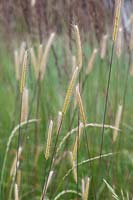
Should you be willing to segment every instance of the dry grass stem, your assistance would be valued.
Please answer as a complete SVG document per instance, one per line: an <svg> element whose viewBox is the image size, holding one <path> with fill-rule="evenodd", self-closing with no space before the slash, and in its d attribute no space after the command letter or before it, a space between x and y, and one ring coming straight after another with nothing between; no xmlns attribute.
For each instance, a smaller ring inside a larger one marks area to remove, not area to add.
<svg viewBox="0 0 133 200"><path fill-rule="evenodd" d="M77 168L75 168L76 163L74 159L73 158L73 153L71 152L69 152L70 161L73 169L73 176L76 183L77 183Z"/></svg>
<svg viewBox="0 0 133 200"><path fill-rule="evenodd" d="M10 172L10 176L14 176L14 175L16 172L16 165L18 169L19 163L19 162L21 155L22 151L22 147L19 147L18 151L18 155L17 156L17 152L14 159L12 165ZM16 163L17 161L18 160L18 163ZM17 158L18 156L18 159Z"/></svg>
<svg viewBox="0 0 133 200"><path fill-rule="evenodd" d="M53 199L55 200L62 199L64 199L60 197L63 196L65 194L70 193L75 194L79 196L81 196L81 193L76 192L78 191L70 190L65 190L61 192Z"/></svg>
<svg viewBox="0 0 133 200"><path fill-rule="evenodd" d="M40 65L40 70L39 68L41 75L41 80L43 80L46 68L47 61L50 49L55 37L55 33L51 33L51 34L46 45L44 53L43 53Z"/></svg>
<svg viewBox="0 0 133 200"><path fill-rule="evenodd" d="M49 158L50 154L51 147L52 137L53 123L53 121L51 120L49 125L47 137L46 149L45 150L45 156L46 160Z"/></svg>
<svg viewBox="0 0 133 200"><path fill-rule="evenodd" d="M37 64L37 59L33 48L30 48L31 61L34 68L34 71L36 79L38 78Z"/></svg>
<svg viewBox="0 0 133 200"><path fill-rule="evenodd" d="M62 146L65 142L69 136L70 136L74 133L78 131L78 127L77 127L73 129L65 135L59 144L57 149L56 153L57 155L60 150ZM84 128L91 127L95 127L102 128L103 126L103 124L91 123L87 124L86 123L84 127L84 124L80 123L80 127L81 126ZM119 129L113 126L109 125L106 125L105 123L105 128L113 129L119 131Z"/></svg>
<svg viewBox="0 0 133 200"><path fill-rule="evenodd" d="M119 105L118 108L117 115L116 113L115 127L118 129L119 129L119 127L121 119L123 106L121 105ZM113 135L113 142L115 142L117 138L118 134L118 130L117 130L114 130Z"/></svg>
<svg viewBox="0 0 133 200"><path fill-rule="evenodd" d="M72 74L74 72L77 65L76 60L76 58L73 54L72 59Z"/></svg>
<svg viewBox="0 0 133 200"><path fill-rule="evenodd" d="M23 41L21 44L19 55L19 61L20 65L22 65L24 57L26 47L26 43Z"/></svg>
<svg viewBox="0 0 133 200"><path fill-rule="evenodd" d="M25 86L22 94L22 101L21 116L21 122L26 121L28 117L28 98L29 100L28 90Z"/></svg>
<svg viewBox="0 0 133 200"><path fill-rule="evenodd" d="M116 54L119 59L122 53L122 40L123 38L122 37L123 33L122 35L123 32L121 26L119 29L117 38L116 43Z"/></svg>
<svg viewBox="0 0 133 200"><path fill-rule="evenodd" d="M88 177L84 179L82 179L82 200L88 200L89 190L90 182L90 178Z"/></svg>
<svg viewBox="0 0 133 200"><path fill-rule="evenodd" d="M14 200L19 200L19 194L18 190L18 186L15 182L14 191L14 198L15 196Z"/></svg>
<svg viewBox="0 0 133 200"><path fill-rule="evenodd" d="M102 154L104 155L97 156L93 158L90 158L86 160L84 160L74 166L75 169L77 166L80 166L89 162L97 160L101 158L110 157L108 156L112 156L115 154L113 153L108 153L106 154ZM69 169L68 171L63 178L63 181L68 175L69 177L69 175L73 170L73 168Z"/></svg>
<svg viewBox="0 0 133 200"><path fill-rule="evenodd" d="M100 55L101 59L104 59L106 55L107 47L107 43L108 35L106 34L107 35L103 35L101 44Z"/></svg>
<svg viewBox="0 0 133 200"><path fill-rule="evenodd" d="M86 71L86 75L88 75L91 71L94 65L94 63L98 50L99 49L94 49L90 59L87 66Z"/></svg>
<svg viewBox="0 0 133 200"><path fill-rule="evenodd" d="M19 189L21 184L22 171L19 169L18 168L17 175L17 183Z"/></svg>
<svg viewBox="0 0 133 200"><path fill-rule="evenodd" d="M46 194L48 188L51 182L54 172L55 171L50 171L48 178L47 184L46 182L44 185L43 190L40 200L41 200L43 199L41 198L45 199L45 195L44 198L43 197L44 191L45 189L45 194ZM45 185L46 184L48 185Z"/></svg>
<svg viewBox="0 0 133 200"><path fill-rule="evenodd" d="M78 143L79 145L82 131L83 126L82 128L82 124L81 122L77 131L79 132L76 137L73 147L72 156L73 154L73 160L76 161L77 155L77 149L79 148Z"/></svg>
<svg viewBox="0 0 133 200"><path fill-rule="evenodd" d="M59 133L60 126L62 121L62 112L60 110L58 113L57 126L56 134L57 133Z"/></svg>

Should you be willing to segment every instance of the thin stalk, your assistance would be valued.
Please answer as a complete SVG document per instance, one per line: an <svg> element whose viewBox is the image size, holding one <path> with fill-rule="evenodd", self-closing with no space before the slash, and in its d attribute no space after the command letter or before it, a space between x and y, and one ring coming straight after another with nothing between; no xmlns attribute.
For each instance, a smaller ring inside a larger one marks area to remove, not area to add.
<svg viewBox="0 0 133 200"><path fill-rule="evenodd" d="M77 164L79 160L79 133L80 129L79 131L80 121L80 115L78 110L78 130L77 135L78 133L77 142ZM79 179L78 172L79 174L78 164L77 166L77 200L78 200L78 194L79 182L78 184Z"/></svg>
<svg viewBox="0 0 133 200"><path fill-rule="evenodd" d="M108 99L110 86L111 76L112 68L113 58L114 50L115 42L113 41L111 54L110 63L108 76L107 87L106 91L105 104L103 118L103 124L101 136L101 141L100 152L99 167L99 174L100 172L101 158L102 158L101 156L102 154L104 139L105 123L107 110L108 103Z"/></svg>
<svg viewBox="0 0 133 200"><path fill-rule="evenodd" d="M40 102L41 88L41 84L40 75L41 75L39 70L39 74L37 82L38 87L37 90L38 88L37 93L37 100L36 104L37 102L36 107L36 119L38 119L39 115L39 110ZM35 144L34 150L35 155L37 151L38 140L39 141L38 135L39 133L39 129L38 124L35 124L35 132L34 133L35 137L34 146Z"/></svg>

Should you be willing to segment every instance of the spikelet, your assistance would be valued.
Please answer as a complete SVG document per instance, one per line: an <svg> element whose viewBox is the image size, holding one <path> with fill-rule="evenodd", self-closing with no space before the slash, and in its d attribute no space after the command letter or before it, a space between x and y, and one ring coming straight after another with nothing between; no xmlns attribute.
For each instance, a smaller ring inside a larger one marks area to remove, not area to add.
<svg viewBox="0 0 133 200"><path fill-rule="evenodd" d="M94 49L90 59L89 60L88 65L86 69L86 75L88 75L91 71L93 67L94 62L98 51L98 49Z"/></svg>
<svg viewBox="0 0 133 200"><path fill-rule="evenodd" d="M41 80L43 80L45 72L47 61L50 49L52 44L55 37L55 33L52 33L49 38L47 44L45 48L45 50L43 54L41 62L40 67Z"/></svg>
<svg viewBox="0 0 133 200"><path fill-rule="evenodd" d="M62 111L62 116L64 116L67 110L69 103L71 95L73 90L74 84L76 80L78 72L78 68L77 66L74 72L69 85L67 91L63 106Z"/></svg>
<svg viewBox="0 0 133 200"><path fill-rule="evenodd" d="M20 89L20 93L23 93L24 88L25 84L26 75L27 65L27 51L25 51L23 62L21 76Z"/></svg>
<svg viewBox="0 0 133 200"><path fill-rule="evenodd" d="M77 183L77 168L75 167L76 165L76 163L74 159L73 160L73 156L72 152L69 152L70 161L72 166L73 172L73 176L76 183Z"/></svg>
<svg viewBox="0 0 133 200"><path fill-rule="evenodd" d="M123 106L121 105L119 105L118 110L116 115L115 126L117 129L119 129L119 127L121 119ZM118 135L118 130L115 130L114 129L113 136L113 142L115 143L116 140Z"/></svg>
<svg viewBox="0 0 133 200"><path fill-rule="evenodd" d="M33 48L30 48L31 61L34 68L34 71L36 79L37 79L38 75L37 66L37 59Z"/></svg>
<svg viewBox="0 0 133 200"><path fill-rule="evenodd" d="M86 122L86 119L84 110L82 100L79 89L79 84L76 88L76 92L77 100L80 112L80 116L81 120L85 126Z"/></svg>
<svg viewBox="0 0 133 200"><path fill-rule="evenodd" d="M79 148L78 145L80 142L81 135L83 126L82 123L80 123L79 128L79 130L77 131L79 131L76 137L74 144L72 153L73 157L74 162L76 160L77 150Z"/></svg>
<svg viewBox="0 0 133 200"><path fill-rule="evenodd" d="M77 65L79 68L80 70L82 66L82 52L81 41L80 36L79 29L77 25L72 26L74 27L76 41L77 51Z"/></svg>
<svg viewBox="0 0 133 200"><path fill-rule="evenodd" d="M131 29L130 34L130 50L133 50L133 13L130 18L130 25Z"/></svg>
<svg viewBox="0 0 133 200"><path fill-rule="evenodd" d="M17 50L14 51L14 56L15 68L16 80L19 80L20 78L20 66L19 59L19 55Z"/></svg>
<svg viewBox="0 0 133 200"><path fill-rule="evenodd" d="M28 117L28 95L29 97L28 92L28 90L25 86L22 94L22 101L21 114L21 122L26 121Z"/></svg>
<svg viewBox="0 0 133 200"><path fill-rule="evenodd" d="M107 34L105 35L103 35L101 44L100 55L101 59L104 59L106 55L107 46L107 42L108 36Z"/></svg>
<svg viewBox="0 0 133 200"><path fill-rule="evenodd" d="M57 126L56 134L57 133L59 133L59 131L62 121L62 112L60 110L58 113Z"/></svg>
<svg viewBox="0 0 133 200"><path fill-rule="evenodd" d="M120 27L119 29L117 38L116 43L116 54L118 58L120 58L122 51L122 28Z"/></svg>
<svg viewBox="0 0 133 200"><path fill-rule="evenodd" d="M114 42L116 41L118 30L120 18L121 8L122 0L116 0L115 12L114 21L114 26L112 38Z"/></svg>
<svg viewBox="0 0 133 200"><path fill-rule="evenodd" d="M88 177L84 179L82 179L82 200L88 200L89 190L90 182L90 178Z"/></svg>
<svg viewBox="0 0 133 200"><path fill-rule="evenodd" d="M14 200L19 200L19 198L18 187L17 183L15 183L14 188L14 198L15 196Z"/></svg>
<svg viewBox="0 0 133 200"><path fill-rule="evenodd" d="M46 160L49 158L50 154L51 146L52 136L53 122L52 120L51 120L49 125L47 138L47 142L45 152L45 156Z"/></svg>

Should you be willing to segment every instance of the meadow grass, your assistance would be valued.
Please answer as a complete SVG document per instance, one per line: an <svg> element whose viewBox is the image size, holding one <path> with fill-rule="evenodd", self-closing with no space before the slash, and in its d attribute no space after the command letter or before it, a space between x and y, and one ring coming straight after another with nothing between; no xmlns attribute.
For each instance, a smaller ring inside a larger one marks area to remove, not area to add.
<svg viewBox="0 0 133 200"><path fill-rule="evenodd" d="M128 199L132 198L133 168L132 136L133 128L133 108L132 104L133 100L133 78L130 74L129 67L129 55L127 52L126 47L122 49L122 53L119 59L115 51L113 59L108 104L106 115L105 124L115 126L119 125L117 135L114 143L114 128L105 127L102 151L103 156L99 155L101 144L101 135L102 127L109 66L109 62L111 51L111 40L108 38L107 50L104 59L100 57L100 48L97 43L92 49L88 42L82 43L83 58L82 59L82 70L80 83L82 90L81 89L82 103L81 115L85 109L85 120L83 120L83 132L80 138L80 143L78 151L78 160L79 164L77 172L70 169L76 169L77 164L73 158L73 149L78 128L78 106L76 94L76 80L70 95L70 100L67 104L67 109L63 110L63 119L60 128L57 129L58 119L58 112L62 110L63 105L68 86L75 69L72 63L72 56L76 54L76 43L73 42L73 46L72 51L68 52L66 45L62 42L64 38L56 36L53 42L53 47L56 51L56 59L51 48L47 60L47 65L45 62L45 73L40 81L41 93L37 93L38 87L38 81L34 72L34 68L32 58L29 52L25 85L28 89L29 113L27 120L40 120L29 124L25 122L21 129L21 137L23 150L19 159L19 165L15 188L13 184L13 178L10 174L14 159L17 152L17 139L19 127L11 141L7 155L6 152L8 141L13 129L20 123L19 118L20 106L19 81L15 75L15 69L13 57L13 53L10 53L3 47L0 52L1 65L0 70L0 125L1 129L0 152L0 165L2 169L4 159L6 155L6 160L2 174L2 181L0 184L0 199L20 199L25 200L29 199L42 200L43 191L45 191L45 199L81 199L85 200L90 199ZM47 149L48 156L44 155L47 142L48 132L50 121L53 120L52 129L52 139L50 143L50 149ZM98 49L92 64L88 73L86 73L86 69L96 47ZM118 114L119 105L123 106L120 122L116 124L116 118ZM37 124L38 132L38 142L35 141L35 124ZM39 44L31 47L35 50L35 55L37 55ZM64 140L64 137L76 127L77 129ZM39 107L38 111L36 110L37 104L37 97L39 100ZM92 157L91 166L87 163L91 161L84 162ZM88 145L90 154L88 157L88 150L86 146L86 141ZM99 157L102 161L99 167ZM86 140L84 134L87 134L87 142ZM57 140L57 131L59 134ZM70 174L68 175L69 170L71 170ZM78 183L78 192L77 189L77 181ZM45 44L43 50L45 52ZM56 149L54 146L56 142ZM91 125L85 126L91 123Z"/></svg>

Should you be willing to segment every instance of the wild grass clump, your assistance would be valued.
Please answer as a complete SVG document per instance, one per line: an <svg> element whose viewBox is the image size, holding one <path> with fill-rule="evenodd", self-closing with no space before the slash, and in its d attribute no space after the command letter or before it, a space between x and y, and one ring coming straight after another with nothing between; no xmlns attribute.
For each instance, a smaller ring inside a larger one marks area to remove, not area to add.
<svg viewBox="0 0 133 200"><path fill-rule="evenodd" d="M62 35L52 32L47 39L41 43L28 43L23 42L18 49L14 51L14 64L7 65L3 57L1 71L2 77L0 79L1 87L0 91L1 127L1 154L0 199L14 200L19 200L38 199L42 200L72 199L80 199L84 200L91 199L128 199L133 198L132 191L132 167L133 163L132 154L132 133L133 129L132 124L132 103L133 99L132 90L132 16L130 23L131 27L129 35L125 30L122 23L120 23L122 1L118 0L116 6L114 20L113 37L109 31L103 35L101 42L90 45L90 41L85 36L77 24L72 26L72 37L70 38L71 44L66 47L67 38ZM65 65L69 57L69 66ZM13 71L12 76L10 75L9 70ZM36 4L32 0L32 7Z"/></svg>

